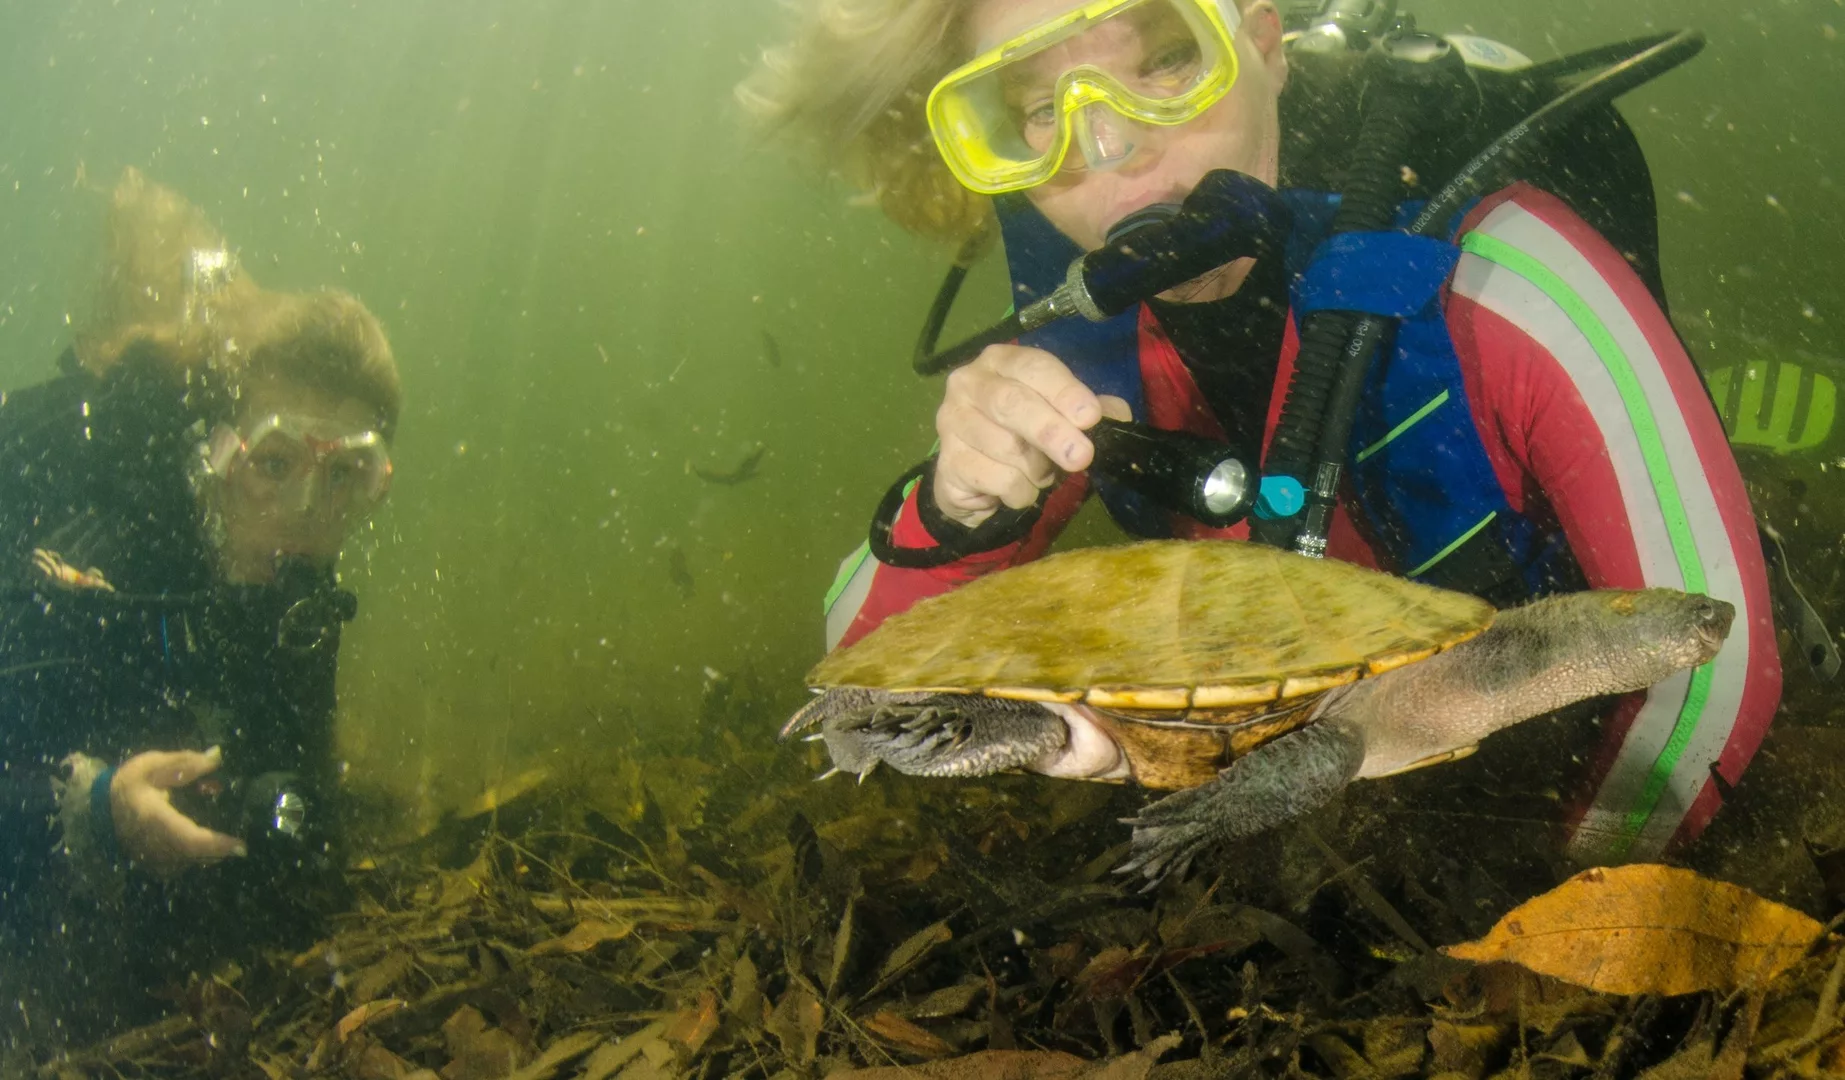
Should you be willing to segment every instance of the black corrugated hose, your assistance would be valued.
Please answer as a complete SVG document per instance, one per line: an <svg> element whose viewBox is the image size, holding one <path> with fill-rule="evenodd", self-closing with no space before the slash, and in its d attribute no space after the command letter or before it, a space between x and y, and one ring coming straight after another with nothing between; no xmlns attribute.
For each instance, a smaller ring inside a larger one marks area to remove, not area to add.
<svg viewBox="0 0 1845 1080"><path fill-rule="evenodd" d="M1431 108L1429 80L1405 77L1401 62L1380 59L1366 94L1365 116L1332 228L1332 235L1390 228L1405 190L1403 169L1413 140L1441 109ZM1264 476L1289 475L1310 489L1323 423L1343 365L1342 357L1363 315L1344 311L1320 311L1306 317L1293 373L1263 469ZM1289 547L1302 519L1295 517L1251 520L1252 539L1278 547Z"/></svg>

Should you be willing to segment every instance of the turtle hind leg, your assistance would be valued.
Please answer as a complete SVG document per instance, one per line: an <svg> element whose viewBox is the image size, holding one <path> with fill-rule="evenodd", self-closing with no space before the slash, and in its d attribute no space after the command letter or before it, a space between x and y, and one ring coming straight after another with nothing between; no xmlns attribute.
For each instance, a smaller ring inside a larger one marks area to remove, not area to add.
<svg viewBox="0 0 1845 1080"><path fill-rule="evenodd" d="M885 694L861 702L856 709L833 711L820 730L837 770L865 775L880 761L905 774L934 777L971 777L988 775L1028 765L1063 747L1069 738L1066 722L1039 704L960 694Z"/></svg>
<svg viewBox="0 0 1845 1080"><path fill-rule="evenodd" d="M1139 816L1125 821L1134 827L1130 860L1116 872L1144 876L1149 891L1169 875L1182 874L1206 847L1247 837L1303 815L1327 803L1356 776L1364 758L1364 737L1358 727L1331 719L1294 731L1241 757L1206 784L1171 795L1147 806Z"/></svg>

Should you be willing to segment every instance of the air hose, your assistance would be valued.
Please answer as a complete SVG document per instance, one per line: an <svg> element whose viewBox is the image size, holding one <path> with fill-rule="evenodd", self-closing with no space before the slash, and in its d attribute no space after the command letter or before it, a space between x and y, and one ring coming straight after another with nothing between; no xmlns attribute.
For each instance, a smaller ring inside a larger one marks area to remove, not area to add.
<svg viewBox="0 0 1845 1080"><path fill-rule="evenodd" d="M1372 70L1366 93L1365 116L1330 234L1379 231L1392 226L1404 189L1404 164L1418 135L1441 120L1445 102L1467 79L1463 58L1439 36L1402 30L1381 40L1366 59ZM1347 345L1364 316L1359 313L1331 310L1313 313L1305 319L1294 369L1264 467L1265 476L1289 478L1307 489L1321 450L1322 430L1338 384ZM1302 518L1294 516L1254 519L1251 538L1280 548L1292 544Z"/></svg>

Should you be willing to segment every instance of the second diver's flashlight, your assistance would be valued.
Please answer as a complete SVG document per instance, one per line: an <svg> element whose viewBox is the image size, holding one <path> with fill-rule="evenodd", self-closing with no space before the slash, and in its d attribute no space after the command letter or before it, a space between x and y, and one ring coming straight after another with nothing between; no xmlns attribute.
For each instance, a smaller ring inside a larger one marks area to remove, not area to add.
<svg viewBox="0 0 1845 1080"><path fill-rule="evenodd" d="M1256 473L1232 447L1187 433L1159 430L1145 425L1103 419L1087 432L1096 449L1091 472L1143 494L1168 509L1179 512L1211 528L1227 527L1244 519L1253 510L1257 492Z"/></svg>

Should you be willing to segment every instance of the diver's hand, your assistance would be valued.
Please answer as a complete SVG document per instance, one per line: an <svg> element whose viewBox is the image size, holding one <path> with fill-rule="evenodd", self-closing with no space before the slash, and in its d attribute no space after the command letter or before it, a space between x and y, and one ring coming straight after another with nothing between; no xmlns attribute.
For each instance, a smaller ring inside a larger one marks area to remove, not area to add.
<svg viewBox="0 0 1845 1080"><path fill-rule="evenodd" d="M1128 406L1120 398L1095 396L1059 359L1044 350L1012 345L996 345L986 348L975 361L949 374L945 396L935 420L940 443L932 493L937 507L947 517L971 529L990 517L1002 504L1015 509L1027 508L1064 473L1080 471L1090 464L1095 450L1084 432L1105 415L1128 420Z"/></svg>
<svg viewBox="0 0 1845 1080"><path fill-rule="evenodd" d="M169 791L192 784L219 768L222 753L216 746L207 752L183 751L174 752L150 751L135 755L118 767L110 783L110 803L119 850L131 859L164 876L194 866L248 853L242 840L204 828L172 807Z"/></svg>

